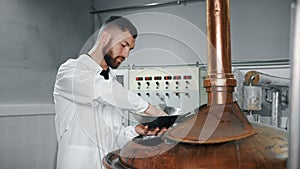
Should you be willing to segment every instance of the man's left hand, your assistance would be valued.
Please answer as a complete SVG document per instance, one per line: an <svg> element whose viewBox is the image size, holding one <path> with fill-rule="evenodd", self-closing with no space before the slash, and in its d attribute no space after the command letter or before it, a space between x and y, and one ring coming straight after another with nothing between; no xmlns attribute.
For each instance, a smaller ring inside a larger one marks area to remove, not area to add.
<svg viewBox="0 0 300 169"><path fill-rule="evenodd" d="M157 128L150 130L149 130L148 126L144 126L140 124L138 124L135 128L135 130L138 134L146 136L154 136L152 135L159 136L163 134L163 133L167 131L167 129L165 127L161 129L157 127Z"/></svg>

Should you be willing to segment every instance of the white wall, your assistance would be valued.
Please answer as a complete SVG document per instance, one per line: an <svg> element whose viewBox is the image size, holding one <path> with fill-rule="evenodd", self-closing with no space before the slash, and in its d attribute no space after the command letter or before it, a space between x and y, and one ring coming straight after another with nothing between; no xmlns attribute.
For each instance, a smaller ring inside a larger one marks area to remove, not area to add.
<svg viewBox="0 0 300 169"><path fill-rule="evenodd" d="M142 35L137 38L136 49L132 52L132 56L123 64L148 65L173 64L194 63L197 61L203 62L207 62L206 39L206 13L205 2L188 3L185 5L175 5L148 9L132 10L125 10L101 13L99 14L103 21L111 15L125 15L133 21ZM289 43L290 21L290 0L231 0L231 34L232 60L264 60L284 58L289 58ZM137 4L145 4L149 1L131 1L128 5L123 1L113 0L115 1L95 1L95 9L109 9L135 5L134 2ZM157 2L167 2L162 0ZM152 32L152 34L147 34L147 32Z"/></svg>
<svg viewBox="0 0 300 169"><path fill-rule="evenodd" d="M273 59L284 58L290 58L289 54L290 22L290 8L291 0L232 0L231 7L231 19L232 29L231 33L232 39L232 54L234 59L251 60Z"/></svg>
<svg viewBox="0 0 300 169"><path fill-rule="evenodd" d="M54 169L56 164L56 151L57 147L55 130L54 125L54 112L52 92L57 69L60 64L68 58L72 57L76 57L85 41L91 35L93 28L92 21L93 17L89 14L91 1L41 0L37 1L33 0L0 0L0 90L0 169Z"/></svg>
<svg viewBox="0 0 300 169"><path fill-rule="evenodd" d="M56 154L57 148L56 137L54 127L54 116L50 114L51 115L42 115L20 116L12 116L0 117L0 168L3 169L56 169Z"/></svg>
<svg viewBox="0 0 300 169"><path fill-rule="evenodd" d="M88 13L91 1L67 1L51 0L53 1L43 0L38 1L32 0L0 0L0 55L0 89L1 93L0 100L0 105L5 104L10 104L53 103L52 92L56 71L60 63L71 57L76 57L86 39L88 38L92 31L92 16Z"/></svg>

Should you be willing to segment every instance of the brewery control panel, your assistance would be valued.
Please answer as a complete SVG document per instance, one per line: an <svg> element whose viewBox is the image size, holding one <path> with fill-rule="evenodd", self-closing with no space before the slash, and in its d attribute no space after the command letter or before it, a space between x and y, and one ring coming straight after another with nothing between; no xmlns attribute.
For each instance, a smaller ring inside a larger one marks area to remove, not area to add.
<svg viewBox="0 0 300 169"><path fill-rule="evenodd" d="M129 70L129 89L133 91L147 101L153 105L165 104L165 105L183 109L185 111L193 111L199 106L200 100L199 85L200 87L199 74L199 67L183 66L176 66L174 67L169 67L161 68L157 67L145 68L137 68Z"/></svg>

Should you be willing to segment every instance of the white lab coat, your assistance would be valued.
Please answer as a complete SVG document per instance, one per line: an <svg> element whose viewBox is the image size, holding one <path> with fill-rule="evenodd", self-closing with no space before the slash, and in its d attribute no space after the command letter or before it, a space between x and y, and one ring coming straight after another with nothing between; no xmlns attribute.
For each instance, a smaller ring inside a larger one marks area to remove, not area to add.
<svg viewBox="0 0 300 169"><path fill-rule="evenodd" d="M102 69L93 59L86 55L82 55L76 59L70 59L60 66L58 71L54 89L54 98L56 114L55 120L58 143L57 164L57 169L102 169L102 159L107 153L120 148L128 141L138 135L134 130L134 126L124 127L123 123L127 120L123 110L128 110L134 112L144 112L149 104L134 93L124 88L114 77L112 71L108 80L106 80L100 74Z"/></svg>

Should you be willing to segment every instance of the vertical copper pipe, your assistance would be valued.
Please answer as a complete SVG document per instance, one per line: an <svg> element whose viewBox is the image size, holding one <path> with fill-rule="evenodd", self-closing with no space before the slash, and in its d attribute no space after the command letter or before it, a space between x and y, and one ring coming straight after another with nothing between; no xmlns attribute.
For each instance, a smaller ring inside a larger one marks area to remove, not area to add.
<svg viewBox="0 0 300 169"><path fill-rule="evenodd" d="M207 23L208 49L208 74L204 82L204 86L205 86L208 93L208 105L222 104L231 103L233 102L233 97L232 93L236 85L236 81L233 76L231 68L231 64L230 27L230 0L206 0L207 14Z"/></svg>

